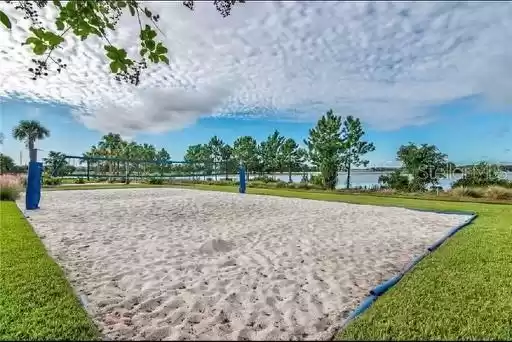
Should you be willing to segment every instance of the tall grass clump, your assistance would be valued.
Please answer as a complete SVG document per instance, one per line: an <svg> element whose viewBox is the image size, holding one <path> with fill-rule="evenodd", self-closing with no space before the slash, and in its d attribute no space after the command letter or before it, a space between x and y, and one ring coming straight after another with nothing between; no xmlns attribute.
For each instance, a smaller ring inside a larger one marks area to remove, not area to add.
<svg viewBox="0 0 512 342"><path fill-rule="evenodd" d="M0 175L0 200L5 201L14 201L18 198L20 194L23 189L23 186L21 177L14 175L6 174L2 174L4 175Z"/></svg>
<svg viewBox="0 0 512 342"><path fill-rule="evenodd" d="M484 190L480 188L472 187L458 186L460 187L452 188L450 191L452 195L459 197L481 198L485 196L485 194Z"/></svg>
<svg viewBox="0 0 512 342"><path fill-rule="evenodd" d="M512 198L512 189L500 186L489 186L485 191L485 197L490 199L501 200L511 200Z"/></svg>

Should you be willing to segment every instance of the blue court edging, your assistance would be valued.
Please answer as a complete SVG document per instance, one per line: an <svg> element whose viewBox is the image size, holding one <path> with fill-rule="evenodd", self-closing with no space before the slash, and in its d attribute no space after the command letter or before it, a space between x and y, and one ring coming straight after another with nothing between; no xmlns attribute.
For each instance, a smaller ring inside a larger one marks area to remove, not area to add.
<svg viewBox="0 0 512 342"><path fill-rule="evenodd" d="M351 312L343 324L341 330L345 327L352 321L363 313L382 295L395 285L423 259L434 251L440 246L449 238L458 232L458 231L472 223L478 216L476 212L462 211L442 211L419 209L408 209L417 211L443 214L466 215L470 215L470 217L463 223L449 230L447 234L427 248L423 254L415 258L406 266L402 272L376 286L376 287L369 291L369 295Z"/></svg>

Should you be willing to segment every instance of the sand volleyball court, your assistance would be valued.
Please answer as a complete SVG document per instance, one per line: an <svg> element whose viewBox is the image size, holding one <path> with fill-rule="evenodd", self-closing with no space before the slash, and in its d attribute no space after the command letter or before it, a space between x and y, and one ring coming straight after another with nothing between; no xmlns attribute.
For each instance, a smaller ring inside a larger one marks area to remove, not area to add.
<svg viewBox="0 0 512 342"><path fill-rule="evenodd" d="M85 190L44 192L40 210L29 213L29 219L51 255L64 269L71 283L107 339L193 339L310 340L330 338L348 314L371 288L400 271L412 258L423 253L426 247L440 238L452 227L465 221L467 216L434 214L403 209L286 198L179 189L121 189L117 190Z"/></svg>

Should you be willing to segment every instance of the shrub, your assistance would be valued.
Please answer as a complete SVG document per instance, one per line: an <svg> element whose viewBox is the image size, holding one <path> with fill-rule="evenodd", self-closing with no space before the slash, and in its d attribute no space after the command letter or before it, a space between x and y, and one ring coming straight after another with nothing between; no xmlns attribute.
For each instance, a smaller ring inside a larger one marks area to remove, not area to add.
<svg viewBox="0 0 512 342"><path fill-rule="evenodd" d="M325 187L321 185L314 184L310 184L309 187L309 189L320 190L325 190Z"/></svg>
<svg viewBox="0 0 512 342"><path fill-rule="evenodd" d="M460 187L473 187L477 186L484 187L494 185L505 187L509 186L510 182L504 179L500 178L501 168L497 165L492 165L485 162L481 162L474 165L470 168L466 170L466 174L460 179L454 182L452 185L453 188Z"/></svg>
<svg viewBox="0 0 512 342"><path fill-rule="evenodd" d="M292 184L293 187L297 189L304 189L306 190L311 188L311 185L307 183L303 182L299 182L301 183L296 183Z"/></svg>
<svg viewBox="0 0 512 342"><path fill-rule="evenodd" d="M397 190L389 188L382 188L378 190L379 193L390 194L396 194L397 192Z"/></svg>
<svg viewBox="0 0 512 342"><path fill-rule="evenodd" d="M469 187L457 187L452 189L451 189L450 193L456 196L461 197L465 197L480 198L484 197L484 192L481 188Z"/></svg>
<svg viewBox="0 0 512 342"><path fill-rule="evenodd" d="M22 182L22 178L18 176L7 174L3 174L5 175L0 175L0 200L7 201L15 201L19 196L23 188Z"/></svg>
<svg viewBox="0 0 512 342"><path fill-rule="evenodd" d="M162 185L164 184L164 180L161 178L150 178L148 182L149 184L156 185Z"/></svg>
<svg viewBox="0 0 512 342"><path fill-rule="evenodd" d="M124 177L115 177L107 179L106 180L107 182L111 184L117 183L126 184L126 178Z"/></svg>
<svg viewBox="0 0 512 342"><path fill-rule="evenodd" d="M220 180L216 182L215 181L215 185L229 186L238 185L238 182L236 182L232 180L227 180L223 179L225 180Z"/></svg>
<svg viewBox="0 0 512 342"><path fill-rule="evenodd" d="M42 182L43 186L54 186L61 185L62 183L62 179L60 178L47 176L43 176L43 178Z"/></svg>
<svg viewBox="0 0 512 342"><path fill-rule="evenodd" d="M319 186L323 186L324 184L324 179L322 175L320 174L312 174L310 177L309 182L313 185Z"/></svg>
<svg viewBox="0 0 512 342"><path fill-rule="evenodd" d="M275 184L276 188L287 188L289 187L288 183L280 180L278 180Z"/></svg>
<svg viewBox="0 0 512 342"><path fill-rule="evenodd" d="M401 191L409 191L411 186L408 176L402 175L400 170L396 170L389 174L381 175L378 180L379 184L383 184L385 187L396 190Z"/></svg>
<svg viewBox="0 0 512 342"><path fill-rule="evenodd" d="M255 181L265 183L275 183L279 181L275 179L266 175L262 175L264 176L258 176L251 179L251 181Z"/></svg>
<svg viewBox="0 0 512 342"><path fill-rule="evenodd" d="M85 184L85 180L83 178L79 177L80 178L76 178L74 181L75 184Z"/></svg>
<svg viewBox="0 0 512 342"><path fill-rule="evenodd" d="M512 199L512 189L499 186L489 186L485 191L485 197L488 198L498 200L508 200Z"/></svg>
<svg viewBox="0 0 512 342"><path fill-rule="evenodd" d="M251 181L246 185L249 187L258 188L262 188L269 187L266 185L268 184L261 181Z"/></svg>

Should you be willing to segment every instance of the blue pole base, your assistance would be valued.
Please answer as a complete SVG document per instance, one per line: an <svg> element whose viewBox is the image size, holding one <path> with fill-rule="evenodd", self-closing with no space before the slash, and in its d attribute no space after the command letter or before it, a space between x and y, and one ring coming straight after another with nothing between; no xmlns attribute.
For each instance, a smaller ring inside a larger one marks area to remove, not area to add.
<svg viewBox="0 0 512 342"><path fill-rule="evenodd" d="M246 183L245 168L242 166L240 166L239 171L239 193L245 193L246 191Z"/></svg>
<svg viewBox="0 0 512 342"><path fill-rule="evenodd" d="M34 210L39 208L39 204L41 196L41 178L43 165L39 162L30 162L29 164L27 180L25 204L27 210Z"/></svg>

